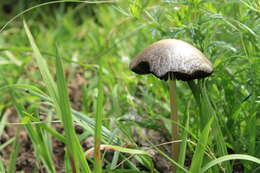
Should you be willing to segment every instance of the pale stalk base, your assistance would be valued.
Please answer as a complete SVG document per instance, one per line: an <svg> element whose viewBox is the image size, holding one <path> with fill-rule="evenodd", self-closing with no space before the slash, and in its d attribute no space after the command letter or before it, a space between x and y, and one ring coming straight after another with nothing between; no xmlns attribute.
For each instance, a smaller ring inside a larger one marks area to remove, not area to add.
<svg viewBox="0 0 260 173"><path fill-rule="evenodd" d="M172 130L172 141L173 141L171 150L172 154L172 158L177 162L178 162L179 150L179 144L178 140L179 140L178 123L177 107L176 104L176 81L175 77L170 76L172 77L169 79L170 97L171 114ZM174 165L173 164L172 173L176 173L176 171L177 167Z"/></svg>

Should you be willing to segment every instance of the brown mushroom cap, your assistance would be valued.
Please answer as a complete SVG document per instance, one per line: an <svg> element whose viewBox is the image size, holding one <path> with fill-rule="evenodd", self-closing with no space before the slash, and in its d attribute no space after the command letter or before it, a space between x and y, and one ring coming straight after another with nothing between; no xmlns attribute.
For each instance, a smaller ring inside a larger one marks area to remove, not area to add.
<svg viewBox="0 0 260 173"><path fill-rule="evenodd" d="M156 42L152 44L143 50L139 55L134 58L130 64L130 69L134 72L138 74L147 74L152 73L157 77L161 79L167 80L169 73L175 75L176 79L185 81L190 80L207 77L213 72L213 68L211 62L199 50L188 43L180 40L172 39L165 39Z"/></svg>

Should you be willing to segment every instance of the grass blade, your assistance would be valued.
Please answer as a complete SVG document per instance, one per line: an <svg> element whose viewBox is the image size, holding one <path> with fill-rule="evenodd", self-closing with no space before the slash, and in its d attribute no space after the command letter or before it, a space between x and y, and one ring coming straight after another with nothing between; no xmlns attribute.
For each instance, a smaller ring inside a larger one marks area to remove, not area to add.
<svg viewBox="0 0 260 173"><path fill-rule="evenodd" d="M205 165L201 170L201 173L204 173L205 172L210 168L216 165L221 163L222 162L232 160L246 160L257 163L260 165L260 159L249 155L241 154L229 154L231 155L223 156L221 157L214 160L213 160Z"/></svg>
<svg viewBox="0 0 260 173"><path fill-rule="evenodd" d="M7 172L8 173L15 173L16 165L16 159L18 155L20 147L18 131L17 130L15 140L13 146L13 151L12 151L10 160L9 165Z"/></svg>
<svg viewBox="0 0 260 173"><path fill-rule="evenodd" d="M205 127L202 132L199 139L198 144L196 148L195 152L193 156L190 171L192 173L196 173L200 172L201 167L203 162L204 154L208 140L210 129L213 119L212 117Z"/></svg>
<svg viewBox="0 0 260 173"><path fill-rule="evenodd" d="M56 103L57 103L57 100L56 100L58 97L57 86L56 86L54 81L48 69L48 66L46 62L42 56L38 48L35 43L35 41L25 21L25 19L23 22L25 31L30 42L30 44L33 50L33 52L35 55L36 60L40 70L40 72L42 76L45 83L46 83L47 89L49 93Z"/></svg>
<svg viewBox="0 0 260 173"><path fill-rule="evenodd" d="M148 152L140 150L135 149L131 149L123 147L112 145L100 145L100 149L105 150L112 150L117 151L122 153L126 153L134 155L145 155L150 156L150 154ZM90 156L90 154L91 156L93 152L93 148L91 149L89 149L86 153L86 155Z"/></svg>
<svg viewBox="0 0 260 173"><path fill-rule="evenodd" d="M78 165L80 162L82 170L87 173L91 171L88 165L84 156L84 153L80 144L79 140L76 135L74 129L72 117L71 107L70 105L68 93L67 89L66 84L63 67L62 64L61 59L59 56L58 52L56 52L56 69L58 92L59 98L57 99L59 104L59 108L64 126L64 130L66 135L66 142L70 153L73 157L74 162L77 172L79 172L79 165Z"/></svg>
<svg viewBox="0 0 260 173"><path fill-rule="evenodd" d="M152 147L160 154L173 164L177 166L176 167L182 170L183 172L188 173L189 171L182 166L172 159L166 154L153 144L150 140L146 139L147 141L151 146Z"/></svg>
<svg viewBox="0 0 260 173"><path fill-rule="evenodd" d="M42 124L40 123L41 121L35 117L25 112L24 113L26 116L24 118L31 121L32 122L39 122L38 126L39 126L43 129L50 133L51 135L55 137L59 140L64 143L66 143L66 140L64 136L56 131L56 130L50 127L43 123Z"/></svg>
<svg viewBox="0 0 260 173"><path fill-rule="evenodd" d="M180 166L184 166L184 165L186 154L186 150L188 137L189 123L189 114L187 111L187 116L185 125L185 129L184 129L182 134L181 137L181 141L182 141L180 145L180 153L178 161L178 164L182 165ZM176 172L178 173L183 172L183 171L178 168Z"/></svg>
<svg viewBox="0 0 260 173"><path fill-rule="evenodd" d="M46 170L51 173L55 173L56 172L55 170L54 163L51 156L51 151L49 150L48 149L46 142L47 141L44 141L42 137L43 135L41 131L35 128L30 124L30 120L29 119L25 119L27 113L23 105L22 104L18 104L16 100L17 96L14 92L11 92L11 93L13 100L13 104L14 104L19 116L22 121L26 121L25 125L24 125L30 138L32 142L36 153L38 154L37 157L39 157L45 166Z"/></svg>
<svg viewBox="0 0 260 173"><path fill-rule="evenodd" d="M204 107L205 105L208 112L208 117L213 116L214 118L213 122L212 123L212 131L214 131L214 139L217 145L217 152L218 156L224 156L228 154L224 137L221 130L219 118L216 114L216 112L213 108L208 95L206 91L205 81L202 81L204 86L202 87L205 89L201 89L202 96L202 100L204 100ZM229 163L225 163L223 166L226 168L227 172L231 172L231 166Z"/></svg>
<svg viewBox="0 0 260 173"><path fill-rule="evenodd" d="M72 157L71 160L72 165L76 164L75 165L75 171L80 172L79 163L83 171L87 173L91 172L85 159L84 154L80 145L78 138L77 138L74 130L71 112L65 79L62 65L61 60L57 53L56 59L57 79L58 86L57 87L51 75L46 62L42 56L38 48L35 43L35 41L25 21L23 21L24 27L34 53L42 76L47 86L47 89L51 96L54 101L54 104L57 111L62 120L64 125L64 129L66 137L67 145L68 150Z"/></svg>
<svg viewBox="0 0 260 173"><path fill-rule="evenodd" d="M4 172L6 172L5 169L4 165L2 160L0 158L0 172L6 173Z"/></svg>
<svg viewBox="0 0 260 173"><path fill-rule="evenodd" d="M212 123L212 127L214 132L214 140L216 141L217 145L217 153L219 156L223 156L228 154L227 151L225 141L219 124L219 120L214 109L213 108L208 95L207 92L205 84L206 81L202 79L203 80L199 80L197 84L193 81L189 81L189 86L191 89L197 103L199 107L200 120L201 120L200 128L202 129L206 124L209 120L210 117L214 117L214 119ZM229 163L225 163L225 165L224 165L228 171L229 172L231 172L231 167ZM213 139L212 137L211 141Z"/></svg>
<svg viewBox="0 0 260 173"><path fill-rule="evenodd" d="M94 154L95 162L94 168L94 172L101 173L102 171L102 163L100 146L101 144L102 129L103 109L103 102L104 98L102 77L102 68L100 68L99 71L98 92L98 95L96 109L96 117L95 136Z"/></svg>
<svg viewBox="0 0 260 173"><path fill-rule="evenodd" d="M4 143L0 145L0 150L2 150L9 145L15 141L15 137L13 137Z"/></svg>

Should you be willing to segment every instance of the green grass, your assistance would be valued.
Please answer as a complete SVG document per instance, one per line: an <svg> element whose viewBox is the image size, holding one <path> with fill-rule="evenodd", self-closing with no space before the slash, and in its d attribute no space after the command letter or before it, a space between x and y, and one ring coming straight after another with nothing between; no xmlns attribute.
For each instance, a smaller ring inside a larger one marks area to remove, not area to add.
<svg viewBox="0 0 260 173"><path fill-rule="evenodd" d="M10 15L0 12L0 28L0 136L4 135L4 127L23 127L31 140L35 153L36 163L35 172L42 165L47 172L56 172L54 157L52 136L66 145L66 153L63 159L64 170L78 172L158 172L151 160L152 156L142 149L143 147L132 133L132 129L139 129L143 128L157 130L170 142L171 126L168 87L167 83L159 80L151 75L140 76L131 72L128 66L131 59L152 42L166 38L174 38L184 40L199 48L214 64L214 73L204 81L196 81L189 83L177 81L179 126L181 132L180 157L178 164L168 157L169 153L162 151L148 137L146 142L172 164L182 167L177 172L230 172L238 164L242 164L245 172L252 172L258 169L260 154L260 105L259 101L260 93L260 3L256 0L211 1L207 0L156 1L152 0L128 0L130 1L79 3L52 2L41 5L37 1L28 3L18 2ZM0 152L5 152L6 147L13 147L8 166L0 157L0 171L14 172L20 139L18 135L0 144ZM86 151L79 145L91 135L94 139L94 157L86 157ZM68 89L74 82L78 82L76 77L79 73L84 82L73 91L83 93L75 100L70 100ZM64 133L59 133L52 123L41 122L39 115L41 111L46 112L46 121L53 121L54 116L64 126ZM16 124L8 122L8 109L16 108L20 122ZM83 129L82 135L76 135L74 128L76 124ZM192 161L190 167L184 167L185 158ZM73 107L75 102L80 103L80 108ZM106 148L101 153L102 146Z"/></svg>

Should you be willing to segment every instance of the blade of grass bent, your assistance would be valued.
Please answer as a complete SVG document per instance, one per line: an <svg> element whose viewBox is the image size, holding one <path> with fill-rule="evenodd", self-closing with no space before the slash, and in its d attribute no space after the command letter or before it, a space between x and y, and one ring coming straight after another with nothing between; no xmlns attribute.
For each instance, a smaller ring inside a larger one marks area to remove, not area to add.
<svg viewBox="0 0 260 173"><path fill-rule="evenodd" d="M224 156L223 156L219 158L215 159L208 163L201 169L201 173L204 173L205 172L210 168L216 165L221 163L222 162L232 160L246 160L257 163L260 165L260 159L249 155L241 154L232 154Z"/></svg>
<svg viewBox="0 0 260 173"><path fill-rule="evenodd" d="M27 25L25 19L23 22L24 28L28 38L34 54L42 76L44 81L46 84L47 89L49 93L54 100L54 103L58 103L57 102L58 95L57 88L53 79L48 69L48 66L46 62L42 56L38 48L35 43L35 41Z"/></svg>
<svg viewBox="0 0 260 173"><path fill-rule="evenodd" d="M23 11L19 13L12 18L6 23L5 24L2 28L1 26L0 33L12 22L19 17L32 10L40 7L53 4L64 3L80 3L95 4L110 3L114 3L117 1L91 1L83 0L85 1L79 0L78 1L72 0L60 0L56 1L51 1L39 4L36 5L27 9L26 9Z"/></svg>

